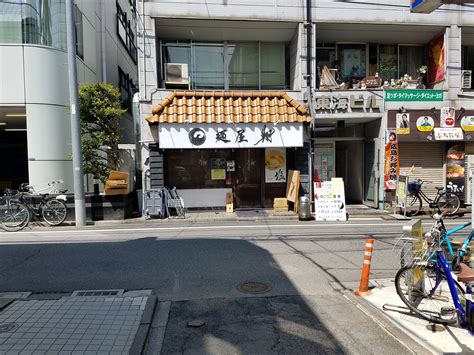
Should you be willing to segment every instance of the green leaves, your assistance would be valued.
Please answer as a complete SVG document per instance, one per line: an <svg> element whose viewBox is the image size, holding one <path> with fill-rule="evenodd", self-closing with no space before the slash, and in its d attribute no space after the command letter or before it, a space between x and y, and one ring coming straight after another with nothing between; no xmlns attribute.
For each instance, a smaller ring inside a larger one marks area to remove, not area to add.
<svg viewBox="0 0 474 355"><path fill-rule="evenodd" d="M108 179L108 171L117 169L119 157L118 145L120 137L120 116L127 111L121 107L121 100L120 91L112 85L105 83L93 83L91 84L82 84L79 89L79 95L81 119L81 135L84 169L84 174L90 174L104 182Z"/></svg>

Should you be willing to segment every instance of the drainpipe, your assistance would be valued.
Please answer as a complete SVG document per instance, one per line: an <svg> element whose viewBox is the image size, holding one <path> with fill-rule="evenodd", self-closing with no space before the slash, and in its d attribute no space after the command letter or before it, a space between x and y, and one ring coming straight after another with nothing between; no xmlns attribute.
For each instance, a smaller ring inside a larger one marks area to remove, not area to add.
<svg viewBox="0 0 474 355"><path fill-rule="evenodd" d="M100 0L100 40L101 62L101 79L102 83L107 81L106 68L106 19L105 4L105 0Z"/></svg>
<svg viewBox="0 0 474 355"><path fill-rule="evenodd" d="M308 105L310 113L311 118L310 127L310 144L308 156L308 173L309 185L308 189L311 206L313 206L314 193L313 192L313 131L315 115L312 100L312 31L312 9L311 0L306 0L306 21L305 25L306 29L307 48L306 49L307 53L306 57L307 71L306 79L307 85L307 95Z"/></svg>

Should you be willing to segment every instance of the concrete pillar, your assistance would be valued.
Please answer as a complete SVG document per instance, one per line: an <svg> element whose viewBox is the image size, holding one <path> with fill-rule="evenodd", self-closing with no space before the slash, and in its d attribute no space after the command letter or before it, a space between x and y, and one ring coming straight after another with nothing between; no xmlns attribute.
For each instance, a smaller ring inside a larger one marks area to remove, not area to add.
<svg viewBox="0 0 474 355"><path fill-rule="evenodd" d="M448 91L447 100L457 100L461 87L461 62L462 58L461 51L461 28L457 25L452 25L446 28L446 41L445 45L446 65L446 76ZM454 105L453 101L452 105Z"/></svg>

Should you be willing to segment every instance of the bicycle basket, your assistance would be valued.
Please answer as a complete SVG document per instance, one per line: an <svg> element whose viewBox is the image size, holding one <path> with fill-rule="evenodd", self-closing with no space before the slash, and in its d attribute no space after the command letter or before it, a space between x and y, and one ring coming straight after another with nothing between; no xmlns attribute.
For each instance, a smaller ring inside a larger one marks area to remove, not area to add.
<svg viewBox="0 0 474 355"><path fill-rule="evenodd" d="M415 180L416 181L412 181L408 182L408 192L411 193L415 194L419 192L421 190L422 182Z"/></svg>

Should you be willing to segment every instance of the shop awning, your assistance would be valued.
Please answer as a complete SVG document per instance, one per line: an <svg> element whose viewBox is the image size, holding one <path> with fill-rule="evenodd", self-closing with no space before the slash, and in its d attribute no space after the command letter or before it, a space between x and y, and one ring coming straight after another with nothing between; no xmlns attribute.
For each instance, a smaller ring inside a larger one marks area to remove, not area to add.
<svg viewBox="0 0 474 355"><path fill-rule="evenodd" d="M145 119L150 123L264 123L309 122L311 118L306 108L299 104L287 94L283 92L263 92L217 91L175 91L167 97L152 109L152 114Z"/></svg>

